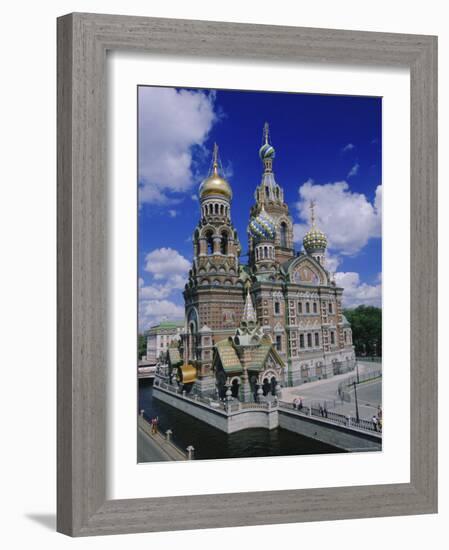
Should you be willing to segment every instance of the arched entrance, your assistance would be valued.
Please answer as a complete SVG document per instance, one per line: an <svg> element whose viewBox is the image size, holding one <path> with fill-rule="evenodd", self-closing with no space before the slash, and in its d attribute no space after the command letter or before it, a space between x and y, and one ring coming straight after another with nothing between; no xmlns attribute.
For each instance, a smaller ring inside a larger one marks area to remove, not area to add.
<svg viewBox="0 0 449 550"><path fill-rule="evenodd" d="M237 398L239 397L240 381L236 378L235 377L232 381L231 388L231 393L233 398Z"/></svg>

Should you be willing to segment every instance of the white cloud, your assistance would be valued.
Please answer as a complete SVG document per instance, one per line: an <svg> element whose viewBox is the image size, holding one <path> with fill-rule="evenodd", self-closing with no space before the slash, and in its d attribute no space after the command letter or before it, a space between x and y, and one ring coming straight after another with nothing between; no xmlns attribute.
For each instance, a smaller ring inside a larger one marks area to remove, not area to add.
<svg viewBox="0 0 449 550"><path fill-rule="evenodd" d="M159 322L167 319L169 320L184 319L184 307L176 304L168 300L162 299L163 300L156 299L154 300L141 301L139 305L139 320L140 330L146 330L153 325Z"/></svg>
<svg viewBox="0 0 449 550"><path fill-rule="evenodd" d="M356 307L360 305L368 305L381 307L382 295L382 289L381 284L370 285L366 283L361 283L359 274L355 272L336 272L335 277L337 286L344 288L343 297L343 307Z"/></svg>
<svg viewBox="0 0 449 550"><path fill-rule="evenodd" d="M169 216L173 218L175 218L176 217L178 213L177 211L173 209L169 209L168 212Z"/></svg>
<svg viewBox="0 0 449 550"><path fill-rule="evenodd" d="M185 276L190 268L190 262L175 250L170 248L160 248L152 251L145 256L145 264L144 269L153 275L155 279L163 279L170 278L181 275Z"/></svg>
<svg viewBox="0 0 449 550"><path fill-rule="evenodd" d="M354 149L355 147L352 143L348 143L342 148L342 152L347 152Z"/></svg>
<svg viewBox="0 0 449 550"><path fill-rule="evenodd" d="M335 255L328 253L326 255L326 268L330 273L334 273L338 270L337 269L341 262L340 258L336 255Z"/></svg>
<svg viewBox="0 0 449 550"><path fill-rule="evenodd" d="M141 330L146 330L153 324L165 319L178 319L184 317L184 307L172 300L180 299L180 293L184 288L190 266L190 262L175 250L170 248L160 248L152 251L146 255L144 269L152 275L150 283L146 285L143 278L139 278L139 325Z"/></svg>
<svg viewBox="0 0 449 550"><path fill-rule="evenodd" d="M192 163L192 149L196 146L203 147L213 123L218 119L214 109L215 94L201 91L177 90L173 88L151 87L142 87L139 91L139 109L140 123L139 148L140 202L170 204L177 200L171 193L185 192L190 189L194 183Z"/></svg>
<svg viewBox="0 0 449 550"><path fill-rule="evenodd" d="M347 178L352 177L358 174L360 166L359 163L355 163L352 167L348 173Z"/></svg>
<svg viewBox="0 0 449 550"><path fill-rule="evenodd" d="M367 243L369 239L381 236L381 218L382 190L381 185L377 187L375 199L373 205L364 194L352 192L347 182L343 181L319 185L310 180L300 186L299 191L300 201L296 204L298 213L301 219L305 220L309 219L309 205L311 200L315 201L315 209L318 227L326 233L330 249L340 254L347 255L353 255L362 249ZM309 229L309 223L299 223L294 225L294 242L301 242L304 235Z"/></svg>

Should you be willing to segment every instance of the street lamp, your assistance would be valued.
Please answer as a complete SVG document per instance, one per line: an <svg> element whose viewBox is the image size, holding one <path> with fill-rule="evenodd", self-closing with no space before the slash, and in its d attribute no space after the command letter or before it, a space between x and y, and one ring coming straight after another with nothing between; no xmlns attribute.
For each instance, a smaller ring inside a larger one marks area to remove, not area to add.
<svg viewBox="0 0 449 550"><path fill-rule="evenodd" d="M353 382L355 398L356 410L356 419L358 425L360 420L359 416L358 401L357 396L356 385L357 385L355 381Z"/></svg>

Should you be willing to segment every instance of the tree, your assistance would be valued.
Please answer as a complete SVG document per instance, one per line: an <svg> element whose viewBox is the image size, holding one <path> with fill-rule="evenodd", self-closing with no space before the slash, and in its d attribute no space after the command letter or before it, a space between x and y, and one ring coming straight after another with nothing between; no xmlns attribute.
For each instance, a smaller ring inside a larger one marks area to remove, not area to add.
<svg viewBox="0 0 449 550"><path fill-rule="evenodd" d="M146 346L147 344L146 339L146 335L144 334L138 334L138 358L140 359L144 356L146 355Z"/></svg>
<svg viewBox="0 0 449 550"><path fill-rule="evenodd" d="M351 326L356 355L382 356L382 310L376 307L361 305L354 309L347 309L343 311Z"/></svg>

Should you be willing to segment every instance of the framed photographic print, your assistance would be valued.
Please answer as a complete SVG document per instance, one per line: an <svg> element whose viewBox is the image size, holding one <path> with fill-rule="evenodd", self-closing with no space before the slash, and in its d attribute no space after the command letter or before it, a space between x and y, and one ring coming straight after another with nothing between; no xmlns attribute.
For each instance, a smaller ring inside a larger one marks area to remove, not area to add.
<svg viewBox="0 0 449 550"><path fill-rule="evenodd" d="M58 19L58 530L74 536L307 521L435 512L437 507L436 280L436 37L83 14L70 14Z"/></svg>

